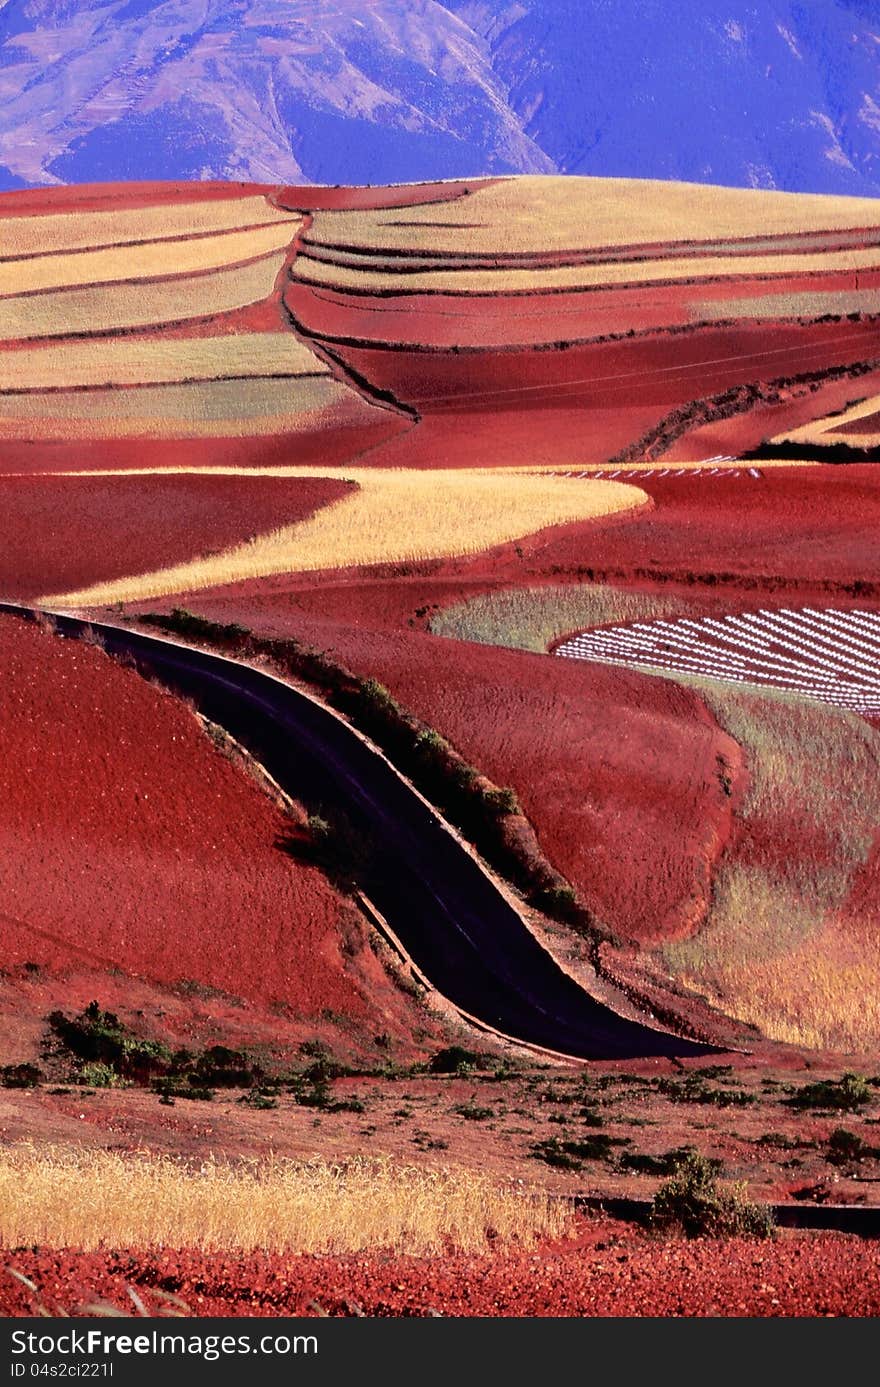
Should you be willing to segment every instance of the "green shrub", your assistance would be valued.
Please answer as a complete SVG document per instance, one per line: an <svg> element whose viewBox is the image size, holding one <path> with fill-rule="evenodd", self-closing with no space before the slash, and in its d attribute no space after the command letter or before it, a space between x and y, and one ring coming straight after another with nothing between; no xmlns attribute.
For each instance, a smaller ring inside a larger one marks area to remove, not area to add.
<svg viewBox="0 0 880 1387"><path fill-rule="evenodd" d="M831 1132L828 1139L825 1155L826 1160L833 1165L840 1166L857 1163L877 1155L877 1151L868 1144L859 1135L839 1126Z"/></svg>
<svg viewBox="0 0 880 1387"><path fill-rule="evenodd" d="M722 1088L709 1086L700 1075L695 1072L680 1080L663 1077L656 1082L656 1090L675 1103L689 1103L722 1107L752 1105L756 1100L756 1095L740 1088Z"/></svg>
<svg viewBox="0 0 880 1387"><path fill-rule="evenodd" d="M114 1013L102 1010L97 1001L92 1001L78 1017L70 1018L60 1011L50 1013L49 1025L64 1045L79 1059L86 1062L99 1062L115 1070L119 1076L126 1078L143 1079L153 1074L167 1073L171 1064L171 1053L161 1042L140 1039L133 1036Z"/></svg>
<svg viewBox="0 0 880 1387"><path fill-rule="evenodd" d="M482 1121L494 1117L494 1111L491 1107L479 1106L471 1099L466 1103L455 1105L452 1110L456 1114L468 1120L475 1121Z"/></svg>
<svg viewBox="0 0 880 1387"><path fill-rule="evenodd" d="M687 1159L695 1153L693 1147L679 1147L658 1155L635 1152L622 1154L620 1158L621 1167L636 1173L660 1176L670 1176L675 1174ZM714 1158L700 1158L707 1161L715 1175L721 1172L722 1162Z"/></svg>
<svg viewBox="0 0 880 1387"><path fill-rule="evenodd" d="M741 1236L764 1238L772 1236L775 1227L772 1211L767 1207L747 1200L744 1185L737 1183L723 1189L717 1182L717 1163L706 1157L690 1151L681 1161L672 1176L659 1187L653 1199L650 1217L651 1225L657 1229L682 1231L688 1237L718 1237Z"/></svg>
<svg viewBox="0 0 880 1387"><path fill-rule="evenodd" d="M34 1088L40 1083L44 1076L38 1066L28 1063L19 1063L0 1067L0 1081L5 1088Z"/></svg>
<svg viewBox="0 0 880 1387"><path fill-rule="evenodd" d="M83 1065L77 1077L77 1082L89 1088L110 1088L119 1086L122 1081L116 1070L112 1066L100 1061L92 1061Z"/></svg>
<svg viewBox="0 0 880 1387"><path fill-rule="evenodd" d="M577 1171L588 1161L610 1161L614 1154L613 1148L630 1144L629 1138L616 1138L602 1133L580 1139L566 1139L554 1136L534 1144L531 1149L531 1155L555 1167Z"/></svg>
<svg viewBox="0 0 880 1387"><path fill-rule="evenodd" d="M164 1102L171 1102L177 1098L201 1101L212 1101L216 1095L213 1090L197 1083L191 1083L179 1078L162 1077L153 1081L152 1089L160 1095L160 1100Z"/></svg>
<svg viewBox="0 0 880 1387"><path fill-rule="evenodd" d="M436 1074L453 1074L462 1075L485 1066L486 1058L457 1044L444 1048L434 1054L428 1064L429 1072Z"/></svg>
<svg viewBox="0 0 880 1387"><path fill-rule="evenodd" d="M789 1106L801 1109L856 1111L871 1101L872 1095L871 1087L865 1078L852 1072L845 1072L839 1081L830 1080L814 1082L804 1085L785 1100Z"/></svg>

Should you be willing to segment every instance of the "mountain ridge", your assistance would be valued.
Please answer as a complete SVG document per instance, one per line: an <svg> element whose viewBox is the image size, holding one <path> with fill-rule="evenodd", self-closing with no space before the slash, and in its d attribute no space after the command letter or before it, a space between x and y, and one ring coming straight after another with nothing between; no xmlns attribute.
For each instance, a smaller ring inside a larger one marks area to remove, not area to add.
<svg viewBox="0 0 880 1387"><path fill-rule="evenodd" d="M704 0L697 13L683 0L328 0L8 0L0 9L0 187L130 179L228 178L267 182L382 183L485 174L557 172L675 179L804 191L880 195L880 15L873 0Z"/></svg>

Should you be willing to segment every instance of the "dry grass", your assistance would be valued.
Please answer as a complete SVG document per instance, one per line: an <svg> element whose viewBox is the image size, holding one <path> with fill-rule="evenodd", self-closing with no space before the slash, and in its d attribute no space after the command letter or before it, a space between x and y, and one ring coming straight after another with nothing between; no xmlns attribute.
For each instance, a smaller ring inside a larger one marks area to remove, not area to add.
<svg viewBox="0 0 880 1387"><path fill-rule="evenodd" d="M431 621L431 629L435 634L456 639L543 653L561 635L603 625L657 618L689 615L693 608L684 600L646 594L605 586L585 584L581 586L561 586L507 589L482 594L438 612Z"/></svg>
<svg viewBox="0 0 880 1387"><path fill-rule="evenodd" d="M485 1250L490 1232L506 1242L526 1243L563 1234L571 1211L567 1203L538 1192L521 1192L495 1185L476 1172L395 1167L386 1161L362 1159L336 1165L317 1160L302 1165L286 1160L233 1164L211 1160L192 1170L169 1158L23 1145L7 1149L0 1157L0 1244L8 1248L25 1245L84 1249L161 1247L340 1255L388 1249L413 1256L442 1253L449 1245L468 1251Z"/></svg>
<svg viewBox="0 0 880 1387"><path fill-rule="evenodd" d="M90 606L181 593L282 572L298 572L422 560L482 552L496 545L528 536L547 527L640 507L648 499L640 489L613 482L571 480L547 475L507 474L501 479L495 470L450 469L441 471L341 468L263 469L261 474L357 479L359 490L300 523L211 557L152 573L45 598L45 602L68 606Z"/></svg>
<svg viewBox="0 0 880 1387"><path fill-rule="evenodd" d="M403 261L403 271L366 268L361 269L300 257L294 263L295 277L305 283L334 288L382 291L433 292L460 294L527 292L673 281L716 281L733 276L785 276L836 271L855 273L860 270L880 268L880 247L809 254L780 254L750 257L746 260L736 255L708 256L687 256L557 267L531 267L520 269L467 269L464 261L444 271L414 271Z"/></svg>
<svg viewBox="0 0 880 1387"><path fill-rule="evenodd" d="M288 332L182 339L139 338L102 341L98 344L77 342L0 352L0 391L40 391L81 387L116 387L143 384L279 375L329 374L329 368L292 334Z"/></svg>
<svg viewBox="0 0 880 1387"><path fill-rule="evenodd" d="M33 293L60 288L207 272L286 249L295 235L295 225L283 224L189 240L157 241L142 245L0 262L0 296Z"/></svg>
<svg viewBox="0 0 880 1387"><path fill-rule="evenodd" d="M216 380L195 383L53 393L0 394L0 438L81 439L91 438L237 436L264 435L317 427L325 416L329 419L335 410L352 405L352 393L328 374L320 376L293 376L277 380ZM355 396L355 408L363 410L360 400Z"/></svg>
<svg viewBox="0 0 880 1387"><path fill-rule="evenodd" d="M0 219L0 245L4 257L25 256L50 252L93 250L99 247L182 237L282 222L294 227L298 219L295 214L279 211L262 195L221 199L186 201L104 211L77 211Z"/></svg>
<svg viewBox="0 0 880 1387"><path fill-rule="evenodd" d="M504 180L487 187L476 184L473 194L443 204L371 211L318 211L307 239L320 244L382 249L410 249L429 253L461 250L492 252L539 252L715 238L731 238L879 226L880 204L876 199L797 194L726 188L695 184L627 179L528 176Z"/></svg>
<svg viewBox="0 0 880 1387"><path fill-rule="evenodd" d="M880 821L880 733L855 715L782 694L760 694L703 681L690 681L702 694L719 723L743 747L750 776L749 792L739 815L764 840L769 826L771 847L742 854L729 853L716 874L709 920L695 937L666 946L663 959L679 979L771 1037L797 1044L850 1051L874 1049L880 1042L880 942L874 933L841 916L855 873L867 861Z"/></svg>
<svg viewBox="0 0 880 1387"><path fill-rule="evenodd" d="M51 338L74 334L87 334L175 323L231 312L270 297L284 257L277 253L245 265L219 270L207 275L179 276L165 280L77 289L0 299L0 340Z"/></svg>

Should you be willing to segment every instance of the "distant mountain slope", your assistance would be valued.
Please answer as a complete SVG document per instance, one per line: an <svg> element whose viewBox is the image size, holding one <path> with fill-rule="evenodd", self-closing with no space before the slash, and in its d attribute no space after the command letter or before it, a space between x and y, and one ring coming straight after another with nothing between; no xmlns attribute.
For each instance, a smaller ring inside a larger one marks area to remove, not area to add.
<svg viewBox="0 0 880 1387"><path fill-rule="evenodd" d="M0 185L143 178L240 178L267 181L384 182L514 171L648 176L816 191L880 195L880 8L877 0L703 0L506 0L43 0L0 0Z"/></svg>

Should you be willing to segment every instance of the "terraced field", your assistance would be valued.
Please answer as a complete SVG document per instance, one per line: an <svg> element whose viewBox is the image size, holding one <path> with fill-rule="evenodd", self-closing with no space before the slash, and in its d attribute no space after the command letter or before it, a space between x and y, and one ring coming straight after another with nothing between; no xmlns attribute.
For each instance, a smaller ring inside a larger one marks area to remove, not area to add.
<svg viewBox="0 0 880 1387"><path fill-rule="evenodd" d="M578 408L587 411L598 463L638 440L670 414L743 385L784 380L870 363L880 352L871 318L880 312L880 213L875 202L622 180L529 178L469 184L445 202L389 208L319 210L303 234L284 299L296 322L354 370L424 414ZM746 414L757 400L724 405L726 412ZM810 418L810 401L804 401L797 422ZM678 420L676 438L688 427Z"/></svg>
<svg viewBox="0 0 880 1387"><path fill-rule="evenodd" d="M108 192L94 207L86 194L81 208L65 196L58 211L51 195L5 198L0 206L0 440L47 443L135 438L268 437L381 425L387 433L387 420L333 375L329 367L289 332L277 284L302 223L302 216L277 206L266 190L229 190L222 198L210 187L175 191Z"/></svg>

